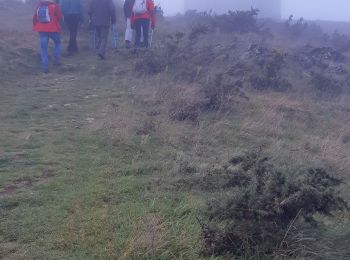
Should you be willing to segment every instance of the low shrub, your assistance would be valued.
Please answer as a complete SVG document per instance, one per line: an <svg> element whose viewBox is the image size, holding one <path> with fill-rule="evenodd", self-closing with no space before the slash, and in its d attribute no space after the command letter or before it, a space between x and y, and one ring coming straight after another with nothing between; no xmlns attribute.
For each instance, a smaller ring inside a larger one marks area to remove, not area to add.
<svg viewBox="0 0 350 260"><path fill-rule="evenodd" d="M339 32L334 32L331 37L330 40L332 48L333 46L336 50L341 51L348 51L350 48L350 38L348 35L337 33Z"/></svg>
<svg viewBox="0 0 350 260"><path fill-rule="evenodd" d="M221 185L221 192L213 193L213 198L208 201L206 212L206 219L202 224L202 230L204 245L203 254L208 255L216 255L249 256L253 257L271 259L276 252L284 248L284 252L288 252L286 240L291 231L291 227L298 227L302 230L307 227L312 228L318 224L314 214L331 215L333 211L347 209L347 203L334 190L341 184L340 180L331 176L324 169L310 169L293 179L288 179L285 174L275 169L271 164L269 158L262 156L261 152L253 152L232 158L217 177L224 180ZM285 256L300 259L308 256L312 250L294 250Z"/></svg>
<svg viewBox="0 0 350 260"><path fill-rule="evenodd" d="M307 22L301 17L298 21L294 22L293 19L294 15L290 15L289 19L285 22L285 27L289 36L292 38L298 38L304 35L305 32L308 26Z"/></svg>
<svg viewBox="0 0 350 260"><path fill-rule="evenodd" d="M151 53L145 53L143 58L136 61L135 68L134 68L136 72L143 74L148 74L153 75L158 74L163 71L166 67L166 60L162 58L162 57L158 55L154 55L154 54L150 52Z"/></svg>
<svg viewBox="0 0 350 260"><path fill-rule="evenodd" d="M203 24L197 24L191 28L191 31L189 35L189 40L192 41L196 40L200 35L203 35L208 33L209 31L209 27Z"/></svg>
<svg viewBox="0 0 350 260"><path fill-rule="evenodd" d="M250 82L253 88L259 90L264 90L285 91L291 88L292 86L282 75L281 71L285 65L285 59L286 55L283 51L275 49L271 50L258 45L251 45L249 52L250 56L254 59L254 63L259 67L253 71L256 73L250 76Z"/></svg>
<svg viewBox="0 0 350 260"><path fill-rule="evenodd" d="M269 77L265 75L252 75L250 78L250 82L253 88L257 90L272 90L276 91L281 92L285 91L291 88L293 86L285 79L284 79L279 76L273 76Z"/></svg>
<svg viewBox="0 0 350 260"><path fill-rule="evenodd" d="M311 85L318 91L321 96L330 97L336 97L340 96L343 92L343 89L341 84L336 80L329 76L316 73L312 76L311 83Z"/></svg>
<svg viewBox="0 0 350 260"><path fill-rule="evenodd" d="M260 29L257 22L257 17L260 10L252 8L250 11L242 11L238 10L234 11L230 11L226 14L214 17L216 18L213 21L214 25L224 32L230 32L230 33L234 32L239 33L258 32Z"/></svg>

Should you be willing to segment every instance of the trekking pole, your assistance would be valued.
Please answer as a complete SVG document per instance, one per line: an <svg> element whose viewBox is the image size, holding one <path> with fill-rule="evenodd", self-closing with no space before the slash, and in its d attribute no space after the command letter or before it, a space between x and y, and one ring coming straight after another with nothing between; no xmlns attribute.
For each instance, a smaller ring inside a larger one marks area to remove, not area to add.
<svg viewBox="0 0 350 260"><path fill-rule="evenodd" d="M97 40L97 35L96 28L93 27L95 26L93 26L91 21L89 21L88 30L88 31L92 32L92 45L93 49L96 49L97 45L96 47L97 44L96 42Z"/></svg>
<svg viewBox="0 0 350 260"><path fill-rule="evenodd" d="M112 41L114 42L112 42L114 49L117 49L117 42L118 38L116 26L114 23L111 28L112 32Z"/></svg>
<svg viewBox="0 0 350 260"><path fill-rule="evenodd" d="M154 29L151 29L150 34L149 48L150 47L152 47L153 39Z"/></svg>
<svg viewBox="0 0 350 260"><path fill-rule="evenodd" d="M93 48L95 51L96 47L96 40L97 34L95 28L93 31Z"/></svg>

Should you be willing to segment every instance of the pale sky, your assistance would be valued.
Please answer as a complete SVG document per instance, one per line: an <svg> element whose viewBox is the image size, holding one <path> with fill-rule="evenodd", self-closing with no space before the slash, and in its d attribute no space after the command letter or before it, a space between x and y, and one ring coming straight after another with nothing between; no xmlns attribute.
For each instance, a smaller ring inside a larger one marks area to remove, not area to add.
<svg viewBox="0 0 350 260"><path fill-rule="evenodd" d="M324 20L331 20L350 21L350 0L282 0L282 14L284 18L287 17L291 14L293 14L297 17L303 17L309 20L321 19ZM172 15L184 11L184 5L185 1L193 1L191 0L155 0L155 3L160 3L164 10L167 15ZM212 8L214 9L220 5L220 0L200 0L207 5L212 3ZM270 0L259 0L268 2ZM232 0L233 5L235 0ZM228 5L227 9L231 8Z"/></svg>
<svg viewBox="0 0 350 260"><path fill-rule="evenodd" d="M184 10L184 1L187 1L185 0L154 0L155 4L159 4L160 3L166 15L173 15L177 13L185 11Z"/></svg>
<svg viewBox="0 0 350 260"><path fill-rule="evenodd" d="M282 0L283 4L282 13L284 17L294 14L297 17L303 17L310 20L321 19L323 20L350 21L350 0Z"/></svg>

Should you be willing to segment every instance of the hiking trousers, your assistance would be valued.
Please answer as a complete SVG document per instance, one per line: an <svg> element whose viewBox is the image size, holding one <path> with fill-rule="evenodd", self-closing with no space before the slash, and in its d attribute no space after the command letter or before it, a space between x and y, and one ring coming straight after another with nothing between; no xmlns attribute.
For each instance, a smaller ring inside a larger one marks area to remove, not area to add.
<svg viewBox="0 0 350 260"><path fill-rule="evenodd" d="M71 55L78 52L77 39L77 38L79 23L81 19L81 15L79 14L68 14L64 16L64 20L67 27L69 31L70 38L69 39L69 43L67 49L68 54Z"/></svg>
<svg viewBox="0 0 350 260"><path fill-rule="evenodd" d="M100 55L105 56L107 44L108 37L109 31L109 27L107 26L97 26L95 27L96 37L96 51L98 55Z"/></svg>
<svg viewBox="0 0 350 260"><path fill-rule="evenodd" d="M137 19L135 22L135 47L144 47L148 48L149 44L149 34L150 20L148 19ZM141 33L143 36L143 43L141 46Z"/></svg>
<svg viewBox="0 0 350 260"><path fill-rule="evenodd" d="M39 32L40 51L41 57L41 62L42 68L44 72L48 72L48 50L49 40L52 39L54 43L54 48L53 53L54 61L55 65L60 63L61 55L61 42L60 33L46 32Z"/></svg>
<svg viewBox="0 0 350 260"><path fill-rule="evenodd" d="M131 19L129 18L126 19L126 24L125 39L126 42L130 42L131 44L132 38L132 34L133 34L131 26Z"/></svg>

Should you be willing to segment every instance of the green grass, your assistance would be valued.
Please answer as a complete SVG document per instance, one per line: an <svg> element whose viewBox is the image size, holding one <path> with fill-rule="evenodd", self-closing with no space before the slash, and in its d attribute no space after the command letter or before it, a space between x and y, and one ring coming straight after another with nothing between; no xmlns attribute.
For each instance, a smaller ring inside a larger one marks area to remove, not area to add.
<svg viewBox="0 0 350 260"><path fill-rule="evenodd" d="M343 193L349 198L347 162L350 155L350 144L339 141L346 131L338 131L347 126L348 113L339 102L315 102L305 99L296 100L283 94L251 94L251 99L231 106L228 112L202 114L199 123L170 121L167 114L168 105L166 99L159 99L152 86L165 83L173 87L167 75L151 78L142 79L143 84L128 73L126 78L115 72L125 70L130 64L116 62L124 56L117 54L103 64L91 57L84 58L80 55L77 61L65 61L76 70L72 73L59 71L47 76L27 74L20 79L3 80L0 93L0 258L13 259L200 259L200 226L196 218L210 193L203 192L190 182L198 181L197 174L202 174L226 163L233 154L262 146L273 158L273 162L280 168L291 170L320 165L345 178ZM349 241L350 217L345 215L326 220L330 228L324 233L331 238L338 234L343 236L343 241ZM152 122L155 128L145 129L146 133L136 133L148 122ZM157 110L162 112L154 117L148 113ZM11 186L13 190L3 194Z"/></svg>
<svg viewBox="0 0 350 260"><path fill-rule="evenodd" d="M50 82L40 76L31 78L31 82L24 81L25 86L11 88L11 83L2 87L5 93L1 97L1 116L0 192L5 190L8 185L15 185L15 190L0 196L0 254L1 258L58 259L100 259L125 257L137 259L141 257L146 259L195 258L198 252L199 227L195 218L197 201L186 195L163 189L162 179L167 169L157 143L151 139L145 143L140 136L132 135L128 138L111 138L105 130L91 130L86 118L99 116L100 111L103 111L110 96L125 96L125 87L107 83L108 78L101 82L98 89L88 82L92 79L87 76L83 81L67 84L61 83L54 87L45 85L36 87L38 81ZM23 180L30 180L30 185L22 185Z"/></svg>
<svg viewBox="0 0 350 260"><path fill-rule="evenodd" d="M60 162L53 179L27 190L19 191L14 195L2 199L3 205L1 219L1 237L3 241L15 242L18 250L15 255L37 258L75 258L96 259L117 257L127 253L131 254L144 253L138 244L129 244L144 232L144 236L160 236L165 244L154 245L155 249L150 253L159 255L163 259L167 259L173 254L179 257L183 254L193 254L191 247L195 247L194 234L198 234L199 230L192 211L194 206L185 196L163 193L159 194L152 184L154 168L148 165L150 158L146 155L139 158L141 162L136 166L128 166L132 163L125 160L118 160L118 156L122 153L130 153L129 149L122 151L122 145L114 148L106 147L103 136L93 135L89 137L81 137L75 142L71 152L55 159ZM159 234L147 229L147 220L150 216L158 219L157 225L161 225L161 230L156 230ZM141 245L145 242L145 250L151 250L149 241L139 241Z"/></svg>

